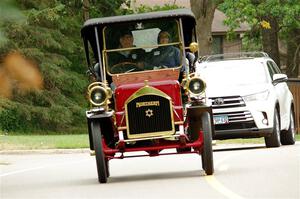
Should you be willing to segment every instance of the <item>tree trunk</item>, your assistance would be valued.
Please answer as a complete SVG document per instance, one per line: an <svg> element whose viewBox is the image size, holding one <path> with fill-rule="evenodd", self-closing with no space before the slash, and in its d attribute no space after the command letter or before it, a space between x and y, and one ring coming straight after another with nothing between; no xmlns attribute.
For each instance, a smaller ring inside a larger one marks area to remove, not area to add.
<svg viewBox="0 0 300 199"><path fill-rule="evenodd" d="M275 18L268 16L269 17L264 17L264 20L270 23L271 28L269 29L263 28L262 31L262 37L263 51L269 54L269 55L275 62L279 67L280 65L280 57L278 43L278 24Z"/></svg>
<svg viewBox="0 0 300 199"><path fill-rule="evenodd" d="M199 47L199 55L202 56L211 54L212 50L212 34L211 36L212 22L214 17L214 13L216 8L219 4L223 2L224 1L210 0L190 0L190 3L191 9L195 16L197 25L196 28L197 36Z"/></svg>
<svg viewBox="0 0 300 199"><path fill-rule="evenodd" d="M287 40L287 68L286 72L289 78L290 77L298 77L299 75L300 56L300 29L294 29L289 32L290 37Z"/></svg>
<svg viewBox="0 0 300 199"><path fill-rule="evenodd" d="M83 0L83 15L84 21L88 20L89 18L89 11L90 5L89 0Z"/></svg>

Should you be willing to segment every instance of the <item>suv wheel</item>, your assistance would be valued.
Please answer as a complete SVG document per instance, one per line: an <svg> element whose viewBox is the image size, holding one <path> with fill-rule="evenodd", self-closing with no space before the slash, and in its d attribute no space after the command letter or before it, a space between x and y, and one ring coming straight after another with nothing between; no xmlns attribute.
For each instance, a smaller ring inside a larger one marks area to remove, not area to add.
<svg viewBox="0 0 300 199"><path fill-rule="evenodd" d="M295 144L295 126L294 113L293 109L291 109L290 116L290 122L289 129L287 131L285 130L281 132L280 136L281 140L281 144L286 145L291 145Z"/></svg>
<svg viewBox="0 0 300 199"><path fill-rule="evenodd" d="M280 126L278 110L276 109L275 108L274 115L273 126L273 130L271 136L269 137L265 137L265 141L266 147L279 147L280 145Z"/></svg>

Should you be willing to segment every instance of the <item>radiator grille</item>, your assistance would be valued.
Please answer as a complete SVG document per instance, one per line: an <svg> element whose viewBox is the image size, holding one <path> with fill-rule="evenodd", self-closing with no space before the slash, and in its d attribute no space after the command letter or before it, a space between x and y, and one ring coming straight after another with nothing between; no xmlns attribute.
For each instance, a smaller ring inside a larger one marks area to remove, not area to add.
<svg viewBox="0 0 300 199"><path fill-rule="evenodd" d="M156 95L144 95L134 99L127 104L127 113L128 133L128 137L132 136L139 137L143 137L148 135L146 134L152 134L168 132L169 133L173 131L174 127L172 119L172 114L171 104L170 100L164 97Z"/></svg>

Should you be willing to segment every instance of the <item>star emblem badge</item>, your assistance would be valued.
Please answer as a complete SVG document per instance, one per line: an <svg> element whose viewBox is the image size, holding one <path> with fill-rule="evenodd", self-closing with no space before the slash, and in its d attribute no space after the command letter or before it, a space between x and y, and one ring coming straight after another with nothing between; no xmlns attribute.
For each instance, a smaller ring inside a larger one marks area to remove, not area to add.
<svg viewBox="0 0 300 199"><path fill-rule="evenodd" d="M148 108L145 112L147 117L151 118L149 117L153 116L153 110L149 109Z"/></svg>

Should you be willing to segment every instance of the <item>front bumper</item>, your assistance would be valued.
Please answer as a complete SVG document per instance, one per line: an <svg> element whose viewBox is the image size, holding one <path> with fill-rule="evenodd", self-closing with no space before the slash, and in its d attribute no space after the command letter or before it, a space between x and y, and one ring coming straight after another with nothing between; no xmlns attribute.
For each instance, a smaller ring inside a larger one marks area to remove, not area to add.
<svg viewBox="0 0 300 199"><path fill-rule="evenodd" d="M213 139L227 139L244 138L252 138L267 137L271 135L272 133L273 128L259 129L255 127L254 128L240 129L221 130L216 130L215 132L215 136L213 136Z"/></svg>

